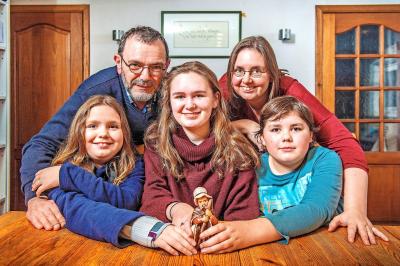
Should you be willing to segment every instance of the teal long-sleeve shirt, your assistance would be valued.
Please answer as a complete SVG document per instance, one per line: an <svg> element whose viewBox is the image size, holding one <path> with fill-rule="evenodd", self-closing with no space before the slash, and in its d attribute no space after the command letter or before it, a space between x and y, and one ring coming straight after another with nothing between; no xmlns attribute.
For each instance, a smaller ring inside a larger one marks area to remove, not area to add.
<svg viewBox="0 0 400 266"><path fill-rule="evenodd" d="M316 147L309 150L303 163L295 171L282 175L276 175L271 171L268 161L269 153L264 153L261 157L261 166L257 171L259 186L258 192L259 192L260 207L264 217L270 220L271 222L284 239L284 243L288 243L290 238L308 233L313 231L327 223L338 213L342 212L342 200L341 196L342 184L342 164L340 158L335 152L323 147Z"/></svg>

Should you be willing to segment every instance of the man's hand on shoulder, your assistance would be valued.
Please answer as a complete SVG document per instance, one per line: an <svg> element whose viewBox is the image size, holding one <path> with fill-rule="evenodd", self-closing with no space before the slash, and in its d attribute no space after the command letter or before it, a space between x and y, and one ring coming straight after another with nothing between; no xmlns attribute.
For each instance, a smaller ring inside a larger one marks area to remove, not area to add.
<svg viewBox="0 0 400 266"><path fill-rule="evenodd" d="M49 231L52 230L59 230L65 226L65 220L58 207L53 200L50 200L38 197L34 197L28 201L27 205L28 209L26 215L27 219L31 222L34 227L38 229L44 229Z"/></svg>

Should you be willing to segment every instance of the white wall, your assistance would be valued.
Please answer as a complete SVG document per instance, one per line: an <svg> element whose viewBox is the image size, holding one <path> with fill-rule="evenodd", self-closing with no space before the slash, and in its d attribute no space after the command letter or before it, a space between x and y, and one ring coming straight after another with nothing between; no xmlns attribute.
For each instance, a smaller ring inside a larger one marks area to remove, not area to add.
<svg viewBox="0 0 400 266"><path fill-rule="evenodd" d="M388 0L384 1L376 0L350 0L346 1L334 0L247 0L168 0L118 0L112 1L104 0L11 0L11 4L90 4L90 68L92 73L113 64L113 55L117 47L111 36L113 28L126 30L137 25L147 25L161 31L161 11L242 11L247 15L242 18L242 37L253 35L262 35L268 39L275 51L279 66L289 70L290 74L301 82L314 94L315 86L315 5L350 4L400 4L400 0ZM220 76L226 71L227 59L198 59L206 64ZM295 37L295 43L283 43L278 40L278 32L279 28L290 28ZM172 65L180 64L190 59L172 59Z"/></svg>

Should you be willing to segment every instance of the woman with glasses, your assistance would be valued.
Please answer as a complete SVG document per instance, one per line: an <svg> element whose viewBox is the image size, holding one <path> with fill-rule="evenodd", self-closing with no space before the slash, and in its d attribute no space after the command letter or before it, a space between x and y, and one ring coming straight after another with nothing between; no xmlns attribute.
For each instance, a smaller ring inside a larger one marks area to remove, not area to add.
<svg viewBox="0 0 400 266"><path fill-rule="evenodd" d="M342 159L344 170L344 211L333 219L329 225L329 230L333 231L339 226L348 226L348 240L353 243L357 230L366 245L375 244L375 235L385 239L384 235L373 227L366 215L367 207L368 168L364 153L358 143L340 121L331 113L301 84L296 80L286 75L278 66L273 49L266 39L260 36L251 36L240 41L233 50L229 60L227 73L220 80L220 87L224 91L223 95L227 98L230 115L236 126L251 139L256 142L254 135L259 129L259 121L262 108L268 101L279 96L288 95L293 96L309 106L314 118L316 127L320 129L316 135L316 139L319 144L337 152ZM220 252L225 248L222 243L215 245L208 250L208 252ZM217 242L218 233L214 239L207 243L213 243Z"/></svg>

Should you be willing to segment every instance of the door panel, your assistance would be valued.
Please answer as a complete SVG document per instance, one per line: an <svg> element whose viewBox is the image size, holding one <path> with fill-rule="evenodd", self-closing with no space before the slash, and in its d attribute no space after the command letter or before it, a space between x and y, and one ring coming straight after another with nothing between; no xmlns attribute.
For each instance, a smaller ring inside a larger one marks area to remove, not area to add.
<svg viewBox="0 0 400 266"><path fill-rule="evenodd" d="M18 90L15 95L17 103L16 107L18 126L16 129L17 133L18 146L25 143L35 134L39 131L44 124L58 109L63 102L71 95L70 68L70 34L66 31L55 28L56 27L40 24L15 33L15 41L17 48L15 60L17 73L31 73L28 77L16 78L16 86ZM32 89L21 89L23 88L34 88ZM26 110L33 110L27 113Z"/></svg>
<svg viewBox="0 0 400 266"><path fill-rule="evenodd" d="M19 210L24 209L24 197L20 188L20 182L19 171L22 147L31 137L39 131L42 127L62 105L79 85L89 75L88 13L90 9L86 6L11 6L11 50L12 80L11 84L12 100L12 142L11 193L11 210Z"/></svg>
<svg viewBox="0 0 400 266"><path fill-rule="evenodd" d="M377 221L400 221L400 151L400 19L400 5L378 6L338 6L334 7L324 6L317 7L317 67L317 95L322 101L344 124L357 138L366 154L369 165L368 214L371 219Z"/></svg>
<svg viewBox="0 0 400 266"><path fill-rule="evenodd" d="M369 217L380 217L376 220L385 221L400 221L400 201L398 195L400 195L400 187L399 183L400 177L400 166L384 165L375 165L370 165L369 192L368 211Z"/></svg>

